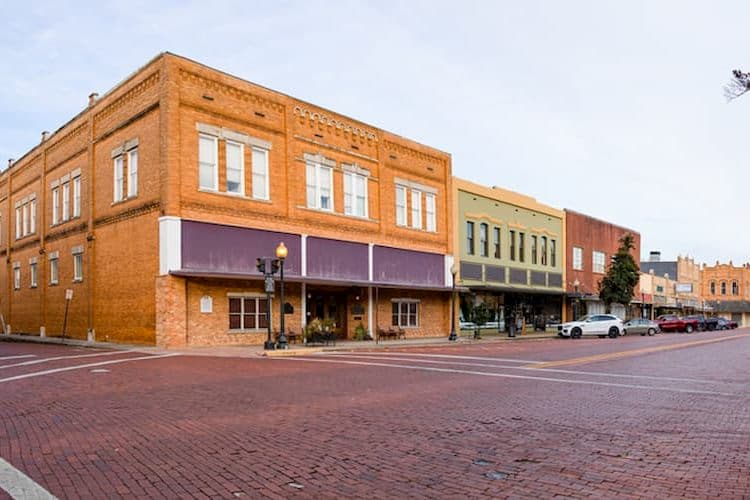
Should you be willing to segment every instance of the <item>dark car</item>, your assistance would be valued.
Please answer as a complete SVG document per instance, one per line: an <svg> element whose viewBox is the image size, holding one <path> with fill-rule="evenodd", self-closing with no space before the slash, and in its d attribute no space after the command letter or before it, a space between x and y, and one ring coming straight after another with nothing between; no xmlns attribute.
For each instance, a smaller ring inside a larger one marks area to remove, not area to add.
<svg viewBox="0 0 750 500"><path fill-rule="evenodd" d="M738 326L737 322L723 318L718 318L717 327L717 329L722 330L736 329Z"/></svg>
<svg viewBox="0 0 750 500"><path fill-rule="evenodd" d="M693 320L697 321L697 331L703 331L715 329L716 321L710 322L711 318L707 318L703 315L689 315L684 317L684 319L689 320ZM711 323L713 324L714 328L711 328Z"/></svg>
<svg viewBox="0 0 750 500"><path fill-rule="evenodd" d="M666 332L682 332L691 333L696 330L698 326L698 322L693 319L680 318L675 315L662 315L656 318L656 322L657 322L661 331Z"/></svg>

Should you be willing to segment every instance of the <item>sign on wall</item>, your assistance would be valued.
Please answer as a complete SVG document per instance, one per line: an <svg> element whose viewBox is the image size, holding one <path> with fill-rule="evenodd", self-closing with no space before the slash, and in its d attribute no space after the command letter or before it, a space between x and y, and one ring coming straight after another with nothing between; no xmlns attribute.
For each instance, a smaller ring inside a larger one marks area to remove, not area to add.
<svg viewBox="0 0 750 500"><path fill-rule="evenodd" d="M693 287L692 283L677 283L675 287L675 291L678 293L692 293L693 289Z"/></svg>

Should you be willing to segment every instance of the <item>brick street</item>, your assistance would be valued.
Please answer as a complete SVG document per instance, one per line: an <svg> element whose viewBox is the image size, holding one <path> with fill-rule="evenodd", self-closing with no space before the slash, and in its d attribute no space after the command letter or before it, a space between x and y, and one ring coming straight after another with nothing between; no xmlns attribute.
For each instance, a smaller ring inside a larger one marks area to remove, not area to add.
<svg viewBox="0 0 750 500"><path fill-rule="evenodd" d="M369 497L374 498L590 497L623 498L711 497L740 498L750 493L750 417L747 413L750 347L750 329L728 331L601 339L492 342L335 352L281 358L196 356L187 351L98 350L68 346L0 342L0 457L58 498L287 498Z"/></svg>

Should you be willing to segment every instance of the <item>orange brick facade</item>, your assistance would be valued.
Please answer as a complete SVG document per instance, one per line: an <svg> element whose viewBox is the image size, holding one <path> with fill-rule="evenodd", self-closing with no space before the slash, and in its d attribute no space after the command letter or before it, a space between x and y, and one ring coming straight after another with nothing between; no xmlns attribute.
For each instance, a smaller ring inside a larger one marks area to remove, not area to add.
<svg viewBox="0 0 750 500"><path fill-rule="evenodd" d="M165 242L160 223L164 218L204 222L224 226L319 237L345 242L400 248L447 257L452 254L451 160L448 154L170 54L162 54L110 91L0 174L0 245L8 264L0 271L3 286L0 310L13 333L61 335L67 289L74 290L68 313L67 335L75 338L169 346L263 343L266 331L229 331L229 297L233 294L262 294L262 280L248 276L193 276L163 271ZM341 300L337 314L345 319L341 336L351 337L359 322L372 329L390 326L392 301L403 299L419 301L418 326L408 329L408 336L444 335L450 330L448 282L429 287L410 286L378 288L367 283L307 283L304 278L287 283L286 300L296 311L287 316L287 329L299 332L309 318L302 315L314 293L336 293ZM332 212L308 207L307 159L320 157L332 168ZM216 190L202 189L200 175L199 138L204 130L217 131ZM345 172L366 172L366 217L345 215ZM241 194L229 194L227 145L237 137L249 141L242 149L243 174ZM253 197L253 143L262 144L267 156L268 200ZM34 202L36 226L31 234L16 239L16 208ZM407 200L408 225L397 225L396 184L428 194ZM80 214L73 215L73 178L80 183ZM63 187L69 190L67 218L53 223L53 211L61 219ZM81 279L73 279L74 254L82 255ZM201 298L211 297L211 312L201 312ZM58 280L51 284L52 258L57 258ZM31 263L36 263L37 285L31 286ZM278 327L278 304L274 300L273 328ZM412 228L416 216L421 217L420 228ZM20 288L15 288L16 273L20 272ZM435 199L431 212L425 199ZM434 229L427 226L434 212ZM137 165L137 181L130 180Z"/></svg>

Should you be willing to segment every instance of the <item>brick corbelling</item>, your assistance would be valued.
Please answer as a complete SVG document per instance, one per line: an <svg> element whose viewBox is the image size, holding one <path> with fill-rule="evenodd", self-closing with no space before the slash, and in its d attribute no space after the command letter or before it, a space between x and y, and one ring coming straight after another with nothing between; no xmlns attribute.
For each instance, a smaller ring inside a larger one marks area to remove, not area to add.
<svg viewBox="0 0 750 500"><path fill-rule="evenodd" d="M24 241L20 243L13 244L11 248L12 252L16 252L21 251L25 249L40 244L40 238L38 235L35 237L33 237L27 241Z"/></svg>
<svg viewBox="0 0 750 500"><path fill-rule="evenodd" d="M88 226L87 222L84 222L68 227L60 230L53 230L45 235L45 241L52 241L69 236L75 234L84 232L87 230Z"/></svg>
<svg viewBox="0 0 750 500"><path fill-rule="evenodd" d="M341 133L353 140L358 140L363 143L367 142L369 144L378 142L378 136L374 131L354 125L342 119L330 116L323 112L308 108L302 105L295 105L292 112L294 116L299 117L302 123L306 123L309 127L314 128L320 125Z"/></svg>
<svg viewBox="0 0 750 500"><path fill-rule="evenodd" d="M88 122L84 122L78 126L73 129L69 132L53 142L46 148L46 152L49 154L53 152L61 145L76 138L86 132L88 126Z"/></svg>
<svg viewBox="0 0 750 500"><path fill-rule="evenodd" d="M67 157L53 164L49 164L46 169L44 173L48 174L62 165L71 161L81 155L86 154L88 150L88 145L74 152Z"/></svg>
<svg viewBox="0 0 750 500"><path fill-rule="evenodd" d="M286 135L286 131L282 126L271 123L263 123L250 119L244 119L238 114L231 114L218 110L213 107L199 105L192 101L180 99L179 104L180 108L190 109L212 117L216 119L220 123L225 123L228 121L271 134L283 139Z"/></svg>
<svg viewBox="0 0 750 500"><path fill-rule="evenodd" d="M214 79L210 79L191 71L181 68L179 73L182 80L197 84L206 88L223 94L238 100L249 102L283 114L284 108L283 104L269 100L258 95L237 88L218 81Z"/></svg>
<svg viewBox="0 0 750 500"><path fill-rule="evenodd" d="M124 211L114 215L97 219L94 222L94 226L97 227L103 226L144 215L160 208L161 204L159 200L152 200L141 205Z"/></svg>
<svg viewBox="0 0 750 500"><path fill-rule="evenodd" d="M160 71L156 70L150 75L145 78L140 82L113 102L105 107L103 110L95 114L94 119L95 124L105 119L118 110L136 98L155 85L159 81Z"/></svg>
<svg viewBox="0 0 750 500"><path fill-rule="evenodd" d="M445 166L446 160L437 156L426 153L386 139L383 142L385 149L388 151L394 152L415 158L420 160L433 162L443 167Z"/></svg>

